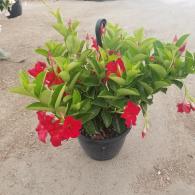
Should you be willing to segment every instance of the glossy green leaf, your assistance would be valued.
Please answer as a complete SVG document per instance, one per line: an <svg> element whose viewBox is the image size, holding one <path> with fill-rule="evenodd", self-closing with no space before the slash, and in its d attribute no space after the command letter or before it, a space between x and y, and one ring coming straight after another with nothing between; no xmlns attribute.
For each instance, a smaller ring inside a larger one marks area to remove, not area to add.
<svg viewBox="0 0 195 195"><path fill-rule="evenodd" d="M45 111L53 112L54 110L51 108L42 103L38 102L34 102L36 103L33 103L27 106L26 108L30 110Z"/></svg>
<svg viewBox="0 0 195 195"><path fill-rule="evenodd" d="M53 91L49 90L44 90L40 95L40 102L46 105L49 105L51 101L51 96L52 98Z"/></svg>
<svg viewBox="0 0 195 195"><path fill-rule="evenodd" d="M33 97L33 95L29 92L24 89L25 88L18 86L20 87L14 87L10 88L10 92L15 93L22 95Z"/></svg>
<svg viewBox="0 0 195 195"><path fill-rule="evenodd" d="M68 90L72 90L74 87L81 73L79 71L73 78L70 83L68 88L70 89Z"/></svg>
<svg viewBox="0 0 195 195"><path fill-rule="evenodd" d="M61 71L59 75L63 80L63 81L68 82L70 80L70 76L69 72L65 71Z"/></svg>
<svg viewBox="0 0 195 195"><path fill-rule="evenodd" d="M148 94L152 94L153 92L153 88L148 84L146 82L140 81L139 83L142 85Z"/></svg>
<svg viewBox="0 0 195 195"><path fill-rule="evenodd" d="M76 104L81 102L81 96L78 90L74 90L72 97L72 104Z"/></svg>
<svg viewBox="0 0 195 195"><path fill-rule="evenodd" d="M38 73L40 74L36 77L35 82L34 94L38 97L39 97L43 89L44 85L45 78L46 74L46 72L40 72L42 73Z"/></svg>
<svg viewBox="0 0 195 195"><path fill-rule="evenodd" d="M60 84L62 85L58 85L55 89L52 96L51 104L54 108L56 103L56 102L61 91L64 86L64 84Z"/></svg>
<svg viewBox="0 0 195 195"><path fill-rule="evenodd" d="M96 126L95 126L93 121L91 120L87 122L83 125L84 128L86 133L91 136L91 135L95 134L96 130Z"/></svg>
<svg viewBox="0 0 195 195"><path fill-rule="evenodd" d="M170 84L164 81L158 81L154 82L155 89L158 90L159 89L168 87Z"/></svg>
<svg viewBox="0 0 195 195"><path fill-rule="evenodd" d="M82 114L78 117L81 118L82 122L82 124L84 124L89 121L93 119L99 114L100 110L100 108L98 107L93 107L89 112L85 114Z"/></svg>
<svg viewBox="0 0 195 195"><path fill-rule="evenodd" d="M55 103L55 108L59 107L61 102L64 95L65 89L66 89L66 85L64 85L61 89ZM55 93L55 92L54 91L54 93Z"/></svg>
<svg viewBox="0 0 195 195"><path fill-rule="evenodd" d="M164 78L167 74L166 69L162 66L158 64L149 64L149 66L160 78Z"/></svg>
<svg viewBox="0 0 195 195"><path fill-rule="evenodd" d="M180 47L181 46L184 44L186 40L189 36L189 34L185 34L181 36L176 43L176 46Z"/></svg>
<svg viewBox="0 0 195 195"><path fill-rule="evenodd" d="M66 37L68 32L66 27L65 27L63 23L57 23L53 25L53 28L61 34L62 36Z"/></svg>
<svg viewBox="0 0 195 195"><path fill-rule="evenodd" d="M124 96L128 95L133 96L139 96L140 94L138 90L134 88L127 88L129 89L125 88L121 88L117 90L117 95L120 96Z"/></svg>
<svg viewBox="0 0 195 195"><path fill-rule="evenodd" d="M109 78L113 81L120 85L125 85L126 83L125 79L124 79L120 77L114 76L110 76Z"/></svg>
<svg viewBox="0 0 195 195"><path fill-rule="evenodd" d="M24 89L28 90L29 80L28 74L24 71L20 71L19 75L20 83L23 87Z"/></svg>
<svg viewBox="0 0 195 195"><path fill-rule="evenodd" d="M63 98L63 102L66 103L73 97L71 95L67 95Z"/></svg>
<svg viewBox="0 0 195 195"><path fill-rule="evenodd" d="M48 57L48 51L44 49L40 48L39 48L35 50L35 52L43 56Z"/></svg>
<svg viewBox="0 0 195 195"><path fill-rule="evenodd" d="M110 126L112 122L112 116L108 111L106 112L107 111L102 111L101 114L102 119L106 128L110 127Z"/></svg>

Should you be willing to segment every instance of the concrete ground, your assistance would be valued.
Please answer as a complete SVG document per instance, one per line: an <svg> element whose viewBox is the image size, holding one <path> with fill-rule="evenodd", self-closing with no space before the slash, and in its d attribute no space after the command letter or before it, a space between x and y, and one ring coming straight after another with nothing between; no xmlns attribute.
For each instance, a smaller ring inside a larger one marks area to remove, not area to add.
<svg viewBox="0 0 195 195"><path fill-rule="evenodd" d="M166 95L158 94L149 110L151 121L150 131L144 141L140 137L140 133L143 128L143 121L140 115L137 127L132 129L121 152L117 157L110 161L100 162L89 159L83 152L76 140L72 140L55 149L48 144L44 145L37 140L35 129L37 122L34 112L27 112L24 107L30 100L8 92L8 88L18 83L17 72L22 68L28 68L41 57L32 51L37 47L43 45L47 39L60 39L56 32L50 26L54 20L43 4L38 2L28 3L23 2L24 13L22 17L10 20L1 17L2 32L0 34L0 47L12 54L10 60L0 62L0 187L0 195L116 195L195 195L195 112L187 116L176 113L176 103L182 100L182 94L175 87L171 87ZM175 34L192 33L188 47L195 50L195 2L191 0L130 0L106 1L102 2L69 0L69 1L50 2L52 8L60 7L64 16L68 18L79 19L81 23L80 30L80 36L85 36L86 32L94 33L94 26L97 18L106 18L111 21L119 24L131 33L135 28L143 26L146 30L146 36L156 36L162 39L172 40ZM190 76L186 82L195 97L195 77Z"/></svg>

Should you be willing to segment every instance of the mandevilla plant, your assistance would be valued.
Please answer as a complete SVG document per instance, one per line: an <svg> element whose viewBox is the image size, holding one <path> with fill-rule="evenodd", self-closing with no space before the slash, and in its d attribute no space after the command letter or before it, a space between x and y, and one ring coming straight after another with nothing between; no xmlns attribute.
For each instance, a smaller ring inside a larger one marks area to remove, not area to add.
<svg viewBox="0 0 195 195"><path fill-rule="evenodd" d="M28 109L37 111L39 123L36 130L39 138L42 142L46 142L46 138L49 133L52 146L59 146L63 140L77 137L81 134L94 139L105 139L117 136L136 124L136 119L141 110L145 119L145 126L141 136L144 137L148 128L147 107L153 103L153 95L158 92L162 92L166 93L168 87L174 84L180 89L185 88L185 99L183 103L178 104L178 112L183 112L188 113L195 110L194 104L195 100L181 81L190 74L195 74L195 55L186 50L186 41L188 34L184 35L179 38L175 37L173 42L167 43L160 41L155 38L144 38L144 33L143 29L136 30L132 36L117 25L111 24L107 25L106 30L101 27L102 41L102 48L97 44L96 39L87 35L86 39L82 40L78 38L77 28L79 24L77 21L69 21L67 25L64 22L58 10L53 13L57 21L53 26L59 34L63 36L63 42L51 41L47 42L44 48L35 49L37 53L42 55L46 58L46 62L37 62L33 68L27 71L20 71L20 86L12 88L11 91L22 95L30 96L35 99L35 102L27 106Z"/></svg>

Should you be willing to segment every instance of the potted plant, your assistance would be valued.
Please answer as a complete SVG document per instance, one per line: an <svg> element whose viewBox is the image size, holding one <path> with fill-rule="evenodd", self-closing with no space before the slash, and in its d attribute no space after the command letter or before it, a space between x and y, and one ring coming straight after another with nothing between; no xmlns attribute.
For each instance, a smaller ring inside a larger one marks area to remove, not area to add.
<svg viewBox="0 0 195 195"><path fill-rule="evenodd" d="M186 50L186 41L188 34L184 35L179 38L175 37L173 41L167 43L160 41L155 38L144 38L144 34L143 29L136 30L133 35L130 35L117 25L111 24L106 24L106 20L98 20L96 28L97 40L89 35L83 40L79 39L77 29L79 23L76 21L70 21L65 25L58 9L53 14L58 21L52 26L63 38L64 42L52 41L46 43L44 48L35 49L37 53L45 57L45 62L37 62L34 66L27 71L21 71L19 75L20 81L20 86L12 88L11 91L22 95L31 96L35 101L31 104L27 106L27 109L37 111L39 123L36 129L39 140L45 143L48 136L52 145L56 147L61 145L62 141L78 137L81 145L90 157L97 160L105 160L113 158L119 151L122 146L126 136L129 132L132 126L136 125L137 117L141 111L144 117L144 129L141 134L144 137L148 128L148 120L147 113L148 105L153 104L153 95L159 92L166 93L168 87L174 84L180 89L184 88L183 79L189 75L195 73L195 55ZM194 104L195 100L190 94L185 85L185 97L183 102L178 105L178 112L183 112L188 113L195 110Z"/></svg>

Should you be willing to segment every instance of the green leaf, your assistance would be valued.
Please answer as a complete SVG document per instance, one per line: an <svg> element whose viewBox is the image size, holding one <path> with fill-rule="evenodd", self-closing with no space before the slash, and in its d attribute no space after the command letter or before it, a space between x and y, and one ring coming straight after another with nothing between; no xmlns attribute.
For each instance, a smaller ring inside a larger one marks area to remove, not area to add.
<svg viewBox="0 0 195 195"><path fill-rule="evenodd" d="M74 90L72 98L72 104L76 104L81 102L81 96L78 90Z"/></svg>
<svg viewBox="0 0 195 195"><path fill-rule="evenodd" d="M138 90L134 88L127 88L129 89L125 88L121 88L117 90L117 95L120 96L132 95L133 96L140 96L140 94Z"/></svg>
<svg viewBox="0 0 195 195"><path fill-rule="evenodd" d="M167 74L166 69L162 66L158 64L149 64L149 66L160 78L164 78Z"/></svg>
<svg viewBox="0 0 195 195"><path fill-rule="evenodd" d="M103 111L102 110L101 115L102 119L106 128L110 127L110 126L112 122L112 116L109 112Z"/></svg>
<svg viewBox="0 0 195 195"><path fill-rule="evenodd" d="M178 80L172 80L171 82L177 86L178 88L182 89L183 85L183 82Z"/></svg>
<svg viewBox="0 0 195 195"><path fill-rule="evenodd" d="M76 29L79 25L79 21L73 21L71 25L71 27L75 32Z"/></svg>
<svg viewBox="0 0 195 195"><path fill-rule="evenodd" d="M120 85L125 85L126 83L126 82L123 78L115 76L110 76L109 78L115 82Z"/></svg>
<svg viewBox="0 0 195 195"><path fill-rule="evenodd" d="M34 92L37 97L39 97L43 89L44 85L45 78L46 74L46 72L43 72L39 73L35 80L35 85Z"/></svg>
<svg viewBox="0 0 195 195"><path fill-rule="evenodd" d="M82 84L88 86L88 87L99 86L100 82L99 84L99 81L96 76L90 76L86 78L82 81Z"/></svg>
<svg viewBox="0 0 195 195"><path fill-rule="evenodd" d="M26 91L23 87L12 87L11 89L10 87L10 92L15 93L22 95L33 97L33 96L30 92Z"/></svg>
<svg viewBox="0 0 195 195"><path fill-rule="evenodd" d="M111 92L104 90L103 91L102 90L98 96L99 98L110 99L118 99L118 97L114 96Z"/></svg>
<svg viewBox="0 0 195 195"><path fill-rule="evenodd" d="M104 108L108 106L109 105L105 102L106 101L101 98L95 98L95 100L91 103L94 105L98 105L96 106L103 107Z"/></svg>
<svg viewBox="0 0 195 195"><path fill-rule="evenodd" d="M80 111L84 113L89 111L91 108L91 100L86 99L86 100L83 101L81 106L81 110Z"/></svg>
<svg viewBox="0 0 195 195"><path fill-rule="evenodd" d="M83 124L84 124L89 121L96 117L99 113L100 112L100 108L98 107L92 107L92 108L88 113L84 114L82 114L79 116L77 117L81 118Z"/></svg>
<svg viewBox="0 0 195 195"><path fill-rule="evenodd" d="M69 52L72 53L77 53L79 51L80 47L80 41L76 36L70 35L69 35L66 41L66 45Z"/></svg>
<svg viewBox="0 0 195 195"><path fill-rule="evenodd" d="M63 99L64 104L65 103L69 101L72 97L71 95L66 95Z"/></svg>
<svg viewBox="0 0 195 195"><path fill-rule="evenodd" d="M181 46L185 43L186 40L189 36L189 34L186 34L182 35L176 43L176 46L180 47Z"/></svg>
<svg viewBox="0 0 195 195"><path fill-rule="evenodd" d="M61 18L60 10L58 8L57 10L52 12L52 13L55 17L56 18L58 23L63 23L62 16Z"/></svg>
<svg viewBox="0 0 195 195"><path fill-rule="evenodd" d="M61 91L64 86L64 84L60 84L62 85L57 86L54 92L53 93L51 103L52 106L55 107L56 102Z"/></svg>
<svg viewBox="0 0 195 195"><path fill-rule="evenodd" d="M70 80L70 76L69 72L65 71L61 71L59 75L63 80L63 81L68 82Z"/></svg>
<svg viewBox="0 0 195 195"><path fill-rule="evenodd" d="M95 71L97 75L100 75L101 73L101 69L98 63L95 59L91 58L90 59L88 58L87 60L88 62L92 67L94 71Z"/></svg>
<svg viewBox="0 0 195 195"><path fill-rule="evenodd" d="M68 32L67 33L67 28L65 27L63 23L57 23L53 25L53 28L57 31L63 36L66 37Z"/></svg>
<svg viewBox="0 0 195 195"><path fill-rule="evenodd" d="M56 100L55 104L55 108L59 107L59 106L64 95L65 89L66 89L66 85L64 85L61 89L59 94Z"/></svg>
<svg viewBox="0 0 195 195"><path fill-rule="evenodd" d="M69 64L68 67L68 71L70 71L77 67L79 67L81 64L81 62L73 62Z"/></svg>
<svg viewBox="0 0 195 195"><path fill-rule="evenodd" d="M29 79L28 75L25 71L21 71L19 74L20 83L23 87L24 89L28 90L29 83Z"/></svg>
<svg viewBox="0 0 195 195"><path fill-rule="evenodd" d="M69 90L72 90L74 87L81 73L79 71L74 77L71 82L69 86Z"/></svg>
<svg viewBox="0 0 195 195"><path fill-rule="evenodd" d="M47 106L46 105L39 102L34 102L36 103L33 103L27 106L26 108L30 110L45 111L53 112L55 111L51 108Z"/></svg>
<svg viewBox="0 0 195 195"><path fill-rule="evenodd" d="M34 51L37 53L46 57L48 57L48 51L44 49L40 48L38 48Z"/></svg>
<svg viewBox="0 0 195 195"><path fill-rule="evenodd" d="M154 82L155 89L158 90L159 89L168 87L170 84L164 81L158 81Z"/></svg>
<svg viewBox="0 0 195 195"><path fill-rule="evenodd" d="M127 130L126 126L125 125L125 121L122 119L118 117L120 116L115 116L112 121L112 124L114 128L114 131L118 132L120 134L126 130Z"/></svg>
<svg viewBox="0 0 195 195"><path fill-rule="evenodd" d="M91 136L91 135L95 134L96 130L96 126L94 124L92 120L91 120L87 122L83 125L83 126L85 130L86 133Z"/></svg>
<svg viewBox="0 0 195 195"><path fill-rule="evenodd" d="M141 81L139 81L139 82L144 88L148 94L152 94L153 93L153 89L150 85L145 82Z"/></svg>
<svg viewBox="0 0 195 195"><path fill-rule="evenodd" d="M135 55L135 57L133 59L134 64L135 63L145 60L147 56L143 54L139 54Z"/></svg>
<svg viewBox="0 0 195 195"><path fill-rule="evenodd" d="M66 106L61 106L56 108L56 112L58 116L59 115L60 118L62 114L64 117L66 114L68 109L68 105Z"/></svg>
<svg viewBox="0 0 195 195"><path fill-rule="evenodd" d="M53 92L49 90L44 90L40 95L40 102L46 105L49 105L51 101L51 99Z"/></svg>
<svg viewBox="0 0 195 195"><path fill-rule="evenodd" d="M144 37L144 30L145 29L141 28L139 29L135 31L134 30L134 35L136 39L138 42L142 42L142 41Z"/></svg>

